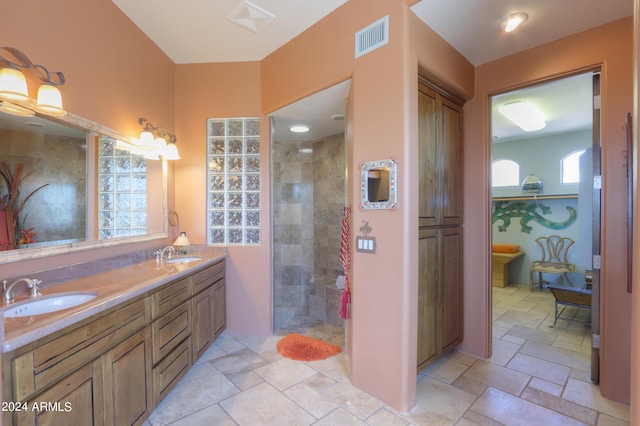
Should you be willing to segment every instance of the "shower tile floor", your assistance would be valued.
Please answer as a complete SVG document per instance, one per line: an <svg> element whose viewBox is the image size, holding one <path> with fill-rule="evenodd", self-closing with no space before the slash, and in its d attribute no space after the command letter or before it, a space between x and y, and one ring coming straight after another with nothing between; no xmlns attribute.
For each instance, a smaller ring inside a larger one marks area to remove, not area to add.
<svg viewBox="0 0 640 426"><path fill-rule="evenodd" d="M528 292L528 285L515 284L504 288L493 288L493 356L488 359L479 359L460 352L453 352L419 374L417 381L417 405L408 412L399 412L350 384L348 377L348 364L344 353L322 361L296 362L278 355L276 345L281 336L265 337L222 335L145 422L146 426L175 425L402 425L577 425L618 426L629 424L629 407L602 397L598 387L590 382L590 333L588 327L580 323L562 321L552 328L554 307L553 298L547 289ZM308 319L303 326L277 333L299 332L342 345L344 338L341 327L330 326ZM576 311L576 318L588 319L588 310Z"/></svg>

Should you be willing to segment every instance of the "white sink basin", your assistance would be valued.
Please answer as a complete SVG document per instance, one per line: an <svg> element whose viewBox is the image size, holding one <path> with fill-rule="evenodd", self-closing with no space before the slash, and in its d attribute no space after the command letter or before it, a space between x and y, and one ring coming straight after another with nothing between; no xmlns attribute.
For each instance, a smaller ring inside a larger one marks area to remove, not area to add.
<svg viewBox="0 0 640 426"><path fill-rule="evenodd" d="M4 317L20 317L31 316L49 313L70 308L87 302L95 298L98 295L95 293L59 293L61 294L47 295L13 304L5 308L4 313Z"/></svg>
<svg viewBox="0 0 640 426"><path fill-rule="evenodd" d="M180 263L188 263L196 261L202 260L202 258L193 256L191 257L175 257L168 259L164 259L164 262L167 263L173 264Z"/></svg>

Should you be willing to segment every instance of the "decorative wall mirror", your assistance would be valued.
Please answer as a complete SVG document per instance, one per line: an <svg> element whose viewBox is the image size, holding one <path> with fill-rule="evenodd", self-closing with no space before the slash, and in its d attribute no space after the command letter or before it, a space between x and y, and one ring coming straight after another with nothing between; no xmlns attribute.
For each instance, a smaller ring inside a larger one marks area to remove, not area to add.
<svg viewBox="0 0 640 426"><path fill-rule="evenodd" d="M397 205L397 163L391 159L364 162L361 167L361 207L364 209L394 209Z"/></svg>
<svg viewBox="0 0 640 426"><path fill-rule="evenodd" d="M0 112L0 167L13 174L21 167L23 179L20 189L21 200L33 193L25 203L18 217L17 235L19 242L5 245L0 250L0 264L131 242L167 238L166 161L146 161L112 149L113 159L106 158L110 147L114 147L117 140L129 141L129 138L103 126L70 114L60 118L42 116L22 117ZM119 214L118 207L133 205L131 214ZM0 198L6 196L7 188L3 178L0 182ZM136 182L144 182L145 187L136 186ZM130 230L125 230L126 222L130 222ZM112 224L112 230L104 230Z"/></svg>

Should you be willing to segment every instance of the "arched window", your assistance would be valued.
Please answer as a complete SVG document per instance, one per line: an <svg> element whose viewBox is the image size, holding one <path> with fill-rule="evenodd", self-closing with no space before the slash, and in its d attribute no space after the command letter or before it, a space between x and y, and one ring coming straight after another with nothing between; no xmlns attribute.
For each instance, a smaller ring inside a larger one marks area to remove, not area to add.
<svg viewBox="0 0 640 426"><path fill-rule="evenodd" d="M561 163L561 175L563 184L578 183L580 180L580 174L579 161L580 157L586 150L579 150L571 153L562 158Z"/></svg>
<svg viewBox="0 0 640 426"><path fill-rule="evenodd" d="M492 161L492 187L505 187L518 186L520 185L519 164L514 161L506 159Z"/></svg>

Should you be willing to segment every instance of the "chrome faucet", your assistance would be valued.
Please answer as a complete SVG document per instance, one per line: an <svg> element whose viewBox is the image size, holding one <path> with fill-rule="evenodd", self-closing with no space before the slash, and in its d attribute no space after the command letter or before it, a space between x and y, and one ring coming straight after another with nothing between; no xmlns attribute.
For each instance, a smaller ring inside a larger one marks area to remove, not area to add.
<svg viewBox="0 0 640 426"><path fill-rule="evenodd" d="M39 291L38 287L43 281L36 279L20 278L8 286L4 292L4 300L6 304L12 303L14 299L12 291L15 285L23 281L27 285L30 290L29 297L34 298L40 296L41 294Z"/></svg>
<svg viewBox="0 0 640 426"><path fill-rule="evenodd" d="M167 252L167 259L171 259L173 257L171 256L175 254L175 249L171 246L167 246L162 249L158 249L154 254L156 255L156 260L159 264L160 263L164 257L165 252Z"/></svg>

